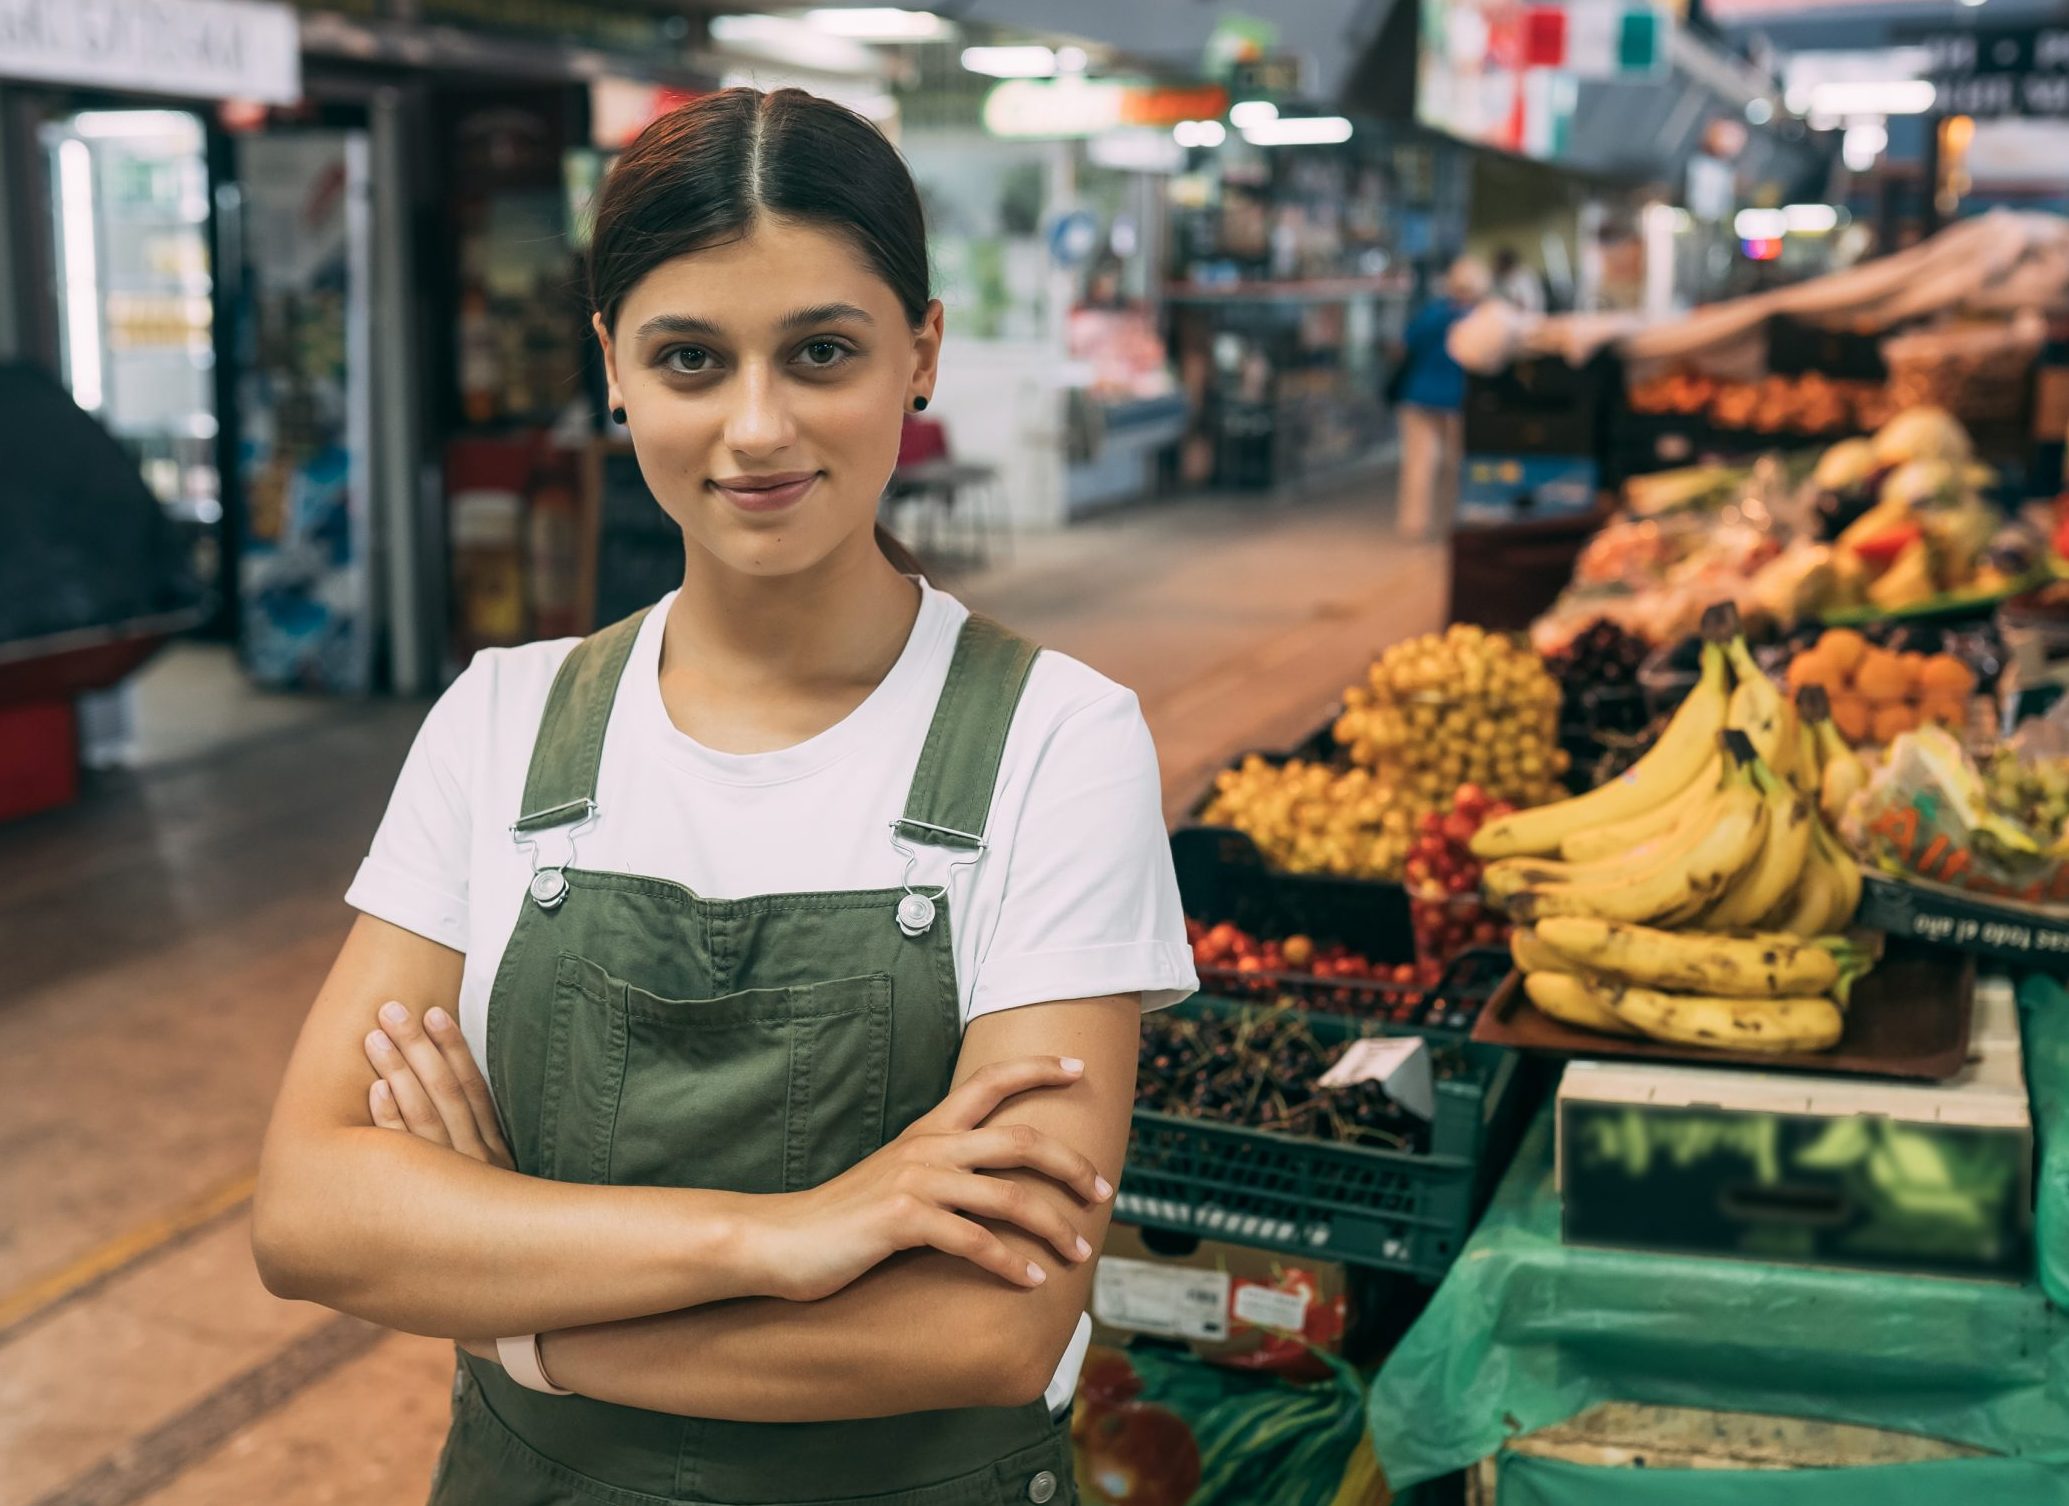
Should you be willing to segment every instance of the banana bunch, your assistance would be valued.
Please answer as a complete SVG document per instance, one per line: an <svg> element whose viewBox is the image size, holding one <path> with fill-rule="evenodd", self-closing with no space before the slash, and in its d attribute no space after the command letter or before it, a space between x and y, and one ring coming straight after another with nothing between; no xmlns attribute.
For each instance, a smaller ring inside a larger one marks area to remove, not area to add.
<svg viewBox="0 0 2069 1506"><path fill-rule="evenodd" d="M1715 1049L1785 1053L1828 1049L1840 1040L1851 983L1873 962L1870 953L1837 936L1810 940L1778 933L1749 932L1736 934L1673 932L1584 917L1556 917L1514 932L1511 946L1529 998L1540 1011L1562 1022L1597 1031Z"/></svg>
<svg viewBox="0 0 2069 1506"><path fill-rule="evenodd" d="M1830 827L1864 779L1862 769L1829 720L1829 706L1807 689L1801 711L1754 665L1728 604L1705 613L1702 674L1651 750L1621 778L1578 797L1489 821L1471 840L1488 896L1525 924L1557 917L1589 917L1663 929L1725 933L1760 928L1811 938L1841 931L1851 922L1860 900L1861 872Z"/></svg>
<svg viewBox="0 0 2069 1506"><path fill-rule="evenodd" d="M1825 1049L1839 1041L1848 989L1870 959L1842 936L1861 900L1861 871L1831 830L1865 776L1813 687L1794 705L1754 664L1728 605L1706 613L1701 677L1651 751L1621 779L1571 800L1489 822L1473 840L1487 893L1519 922L1511 947L1529 999L1552 1018L1593 1030L1723 1049L1782 1052Z"/></svg>

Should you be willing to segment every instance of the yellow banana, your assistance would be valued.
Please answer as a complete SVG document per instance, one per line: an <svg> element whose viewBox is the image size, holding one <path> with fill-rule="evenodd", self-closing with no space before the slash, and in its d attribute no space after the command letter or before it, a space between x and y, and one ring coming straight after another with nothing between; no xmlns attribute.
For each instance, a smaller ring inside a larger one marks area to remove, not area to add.
<svg viewBox="0 0 2069 1506"><path fill-rule="evenodd" d="M1835 831L1841 828L1847 809L1858 792L1866 786L1868 777L1865 766L1829 717L1829 703L1819 689L1818 702L1826 714L1813 718L1813 728L1822 759L1818 806L1824 819Z"/></svg>
<svg viewBox="0 0 2069 1506"><path fill-rule="evenodd" d="M1814 834L1797 885L1763 924L1766 929L1803 937L1824 935L1831 931L1830 918L1838 906L1837 879L1823 860L1823 854Z"/></svg>
<svg viewBox="0 0 2069 1506"><path fill-rule="evenodd" d="M1765 833L1767 808L1750 771L1750 758L1742 734L1726 733L1741 761L1726 777L1724 788L1707 812L1707 821L1691 820L1690 825L1699 827L1699 837L1686 852L1638 873L1585 883L1551 883L1532 887L1511 898L1510 909L1517 918L1530 921L1561 915L1590 915L1642 924L1715 901L1756 857Z"/></svg>
<svg viewBox="0 0 2069 1506"><path fill-rule="evenodd" d="M1803 714L1800 695L1794 719L1797 731L1797 746L1791 782L1798 793L1804 795L1815 809L1819 798L1822 772L1820 750L1812 722Z"/></svg>
<svg viewBox="0 0 2069 1506"><path fill-rule="evenodd" d="M1758 857L1716 903L1703 914L1703 924L1708 928L1727 930L1753 926L1775 909L1789 893L1800 873L1818 820L1813 802L1760 766L1755 766L1755 780L1763 782L1768 814L1766 836Z"/></svg>
<svg viewBox="0 0 2069 1506"><path fill-rule="evenodd" d="M1832 891L1832 906L1826 917L1826 931L1839 933L1852 924L1861 902L1863 884L1861 871L1857 862L1832 833L1819 824L1814 832L1813 843L1820 853L1831 877Z"/></svg>
<svg viewBox="0 0 2069 1506"><path fill-rule="evenodd" d="M1651 989L1632 987L1615 990L1608 1002L1618 1018L1650 1037L1674 1043L1731 1050L1782 1053L1823 1050L1836 1044L1844 1031L1844 1016L1833 1000L1820 996L1751 998L1669 993Z"/></svg>
<svg viewBox="0 0 2069 1506"><path fill-rule="evenodd" d="M1570 973L1577 970L1574 961L1543 942L1531 926L1517 926L1512 929L1510 936L1511 955L1517 969L1527 974L1544 973Z"/></svg>
<svg viewBox="0 0 2069 1506"><path fill-rule="evenodd" d="M1746 733L1761 761L1782 777L1793 778L1798 753L1794 710L1779 688L1761 671L1741 637L1734 637L1726 651L1737 679L1727 710L1727 726Z"/></svg>
<svg viewBox="0 0 2069 1506"><path fill-rule="evenodd" d="M1543 953L1561 961L1566 971L1583 970L1640 986L1726 996L1783 996L1822 993L1838 983L1842 962L1832 949L1771 932L1728 935L1705 932L1673 932L1582 917L1554 917L1528 930L1533 958ZM1518 951L1519 966L1541 971L1540 963L1524 964ZM1519 927L1511 941L1527 933Z"/></svg>
<svg viewBox="0 0 2069 1506"><path fill-rule="evenodd" d="M1715 750L1717 734L1723 729L1728 702L1725 652L1713 641L1704 643L1701 677L1652 748L1624 775L1581 796L1523 811L1484 824L1471 840L1471 851L1484 861L1503 857L1557 853L1569 834L1633 816L1671 800L1699 775Z"/></svg>
<svg viewBox="0 0 2069 1506"><path fill-rule="evenodd" d="M1572 862L1550 857L1514 857L1494 860L1483 868L1482 887L1488 898L1502 904L1526 889L1558 883L1571 884L1619 881L1668 865L1685 857L1700 839L1714 818L1711 807L1722 793L1721 785L1713 780L1702 801L1672 801L1682 811L1674 825L1635 845L1585 862Z"/></svg>
<svg viewBox="0 0 2069 1506"><path fill-rule="evenodd" d="M1714 755L1678 795L1658 806L1625 820L1575 831L1562 842L1559 851L1562 859L1575 863L1587 863L1609 858L1623 858L1648 840L1674 828L1691 811L1716 793L1722 778L1722 761Z"/></svg>
<svg viewBox="0 0 2069 1506"><path fill-rule="evenodd" d="M1635 1027L1623 1021L1607 1003L1611 991L1580 977L1556 972L1533 972L1525 975L1524 984L1527 996L1540 1011L1559 1022L1609 1034L1632 1036L1641 1034Z"/></svg>

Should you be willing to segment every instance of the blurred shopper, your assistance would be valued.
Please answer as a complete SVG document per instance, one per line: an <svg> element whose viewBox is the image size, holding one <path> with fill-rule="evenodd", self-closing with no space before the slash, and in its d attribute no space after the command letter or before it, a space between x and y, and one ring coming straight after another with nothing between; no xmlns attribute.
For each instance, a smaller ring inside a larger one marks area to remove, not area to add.
<svg viewBox="0 0 2069 1506"><path fill-rule="evenodd" d="M1451 328L1488 294L1488 272L1480 262L1461 258L1446 273L1441 296L1424 307L1408 324L1397 358L1400 366L1396 384L1401 445L1397 522L1402 537L1417 541L1442 536L1449 526L1460 486L1465 372L1446 347Z"/></svg>
<svg viewBox="0 0 2069 1506"><path fill-rule="evenodd" d="M931 404L943 334L916 188L895 149L862 116L794 89L709 94L650 125L615 165L597 204L589 288L612 404L661 511L684 536L682 587L594 636L483 651L429 714L347 901L362 912L303 1029L268 1134L254 1216L254 1252L272 1290L460 1345L451 1430L430 1491L433 1506L860 1500L954 1506L1073 1500L1067 1414L1089 1328L1083 1317L1128 1133L1141 1008L1174 1003L1196 987L1164 825L1155 753L1135 696L1072 659L1042 651L932 587L875 522L906 414Z"/></svg>
<svg viewBox="0 0 2069 1506"><path fill-rule="evenodd" d="M1522 312L1539 315L1545 314L1547 305L1543 281L1538 272L1523 261L1514 247L1504 246L1496 251L1493 260L1493 290L1496 295Z"/></svg>

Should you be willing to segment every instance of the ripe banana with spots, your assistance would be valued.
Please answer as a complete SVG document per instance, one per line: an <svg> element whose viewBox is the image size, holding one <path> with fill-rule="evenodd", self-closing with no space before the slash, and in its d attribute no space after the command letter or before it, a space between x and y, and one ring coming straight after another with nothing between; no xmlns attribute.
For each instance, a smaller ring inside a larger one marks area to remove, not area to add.
<svg viewBox="0 0 2069 1506"><path fill-rule="evenodd" d="M1799 696L1799 706L1812 727L1820 753L1819 808L1824 819L1835 831L1840 828L1852 799L1867 785L1868 775L1864 764L1831 720L1829 698L1821 686L1806 686Z"/></svg>
<svg viewBox="0 0 2069 1506"><path fill-rule="evenodd" d="M1727 727L1745 732L1760 760L1781 778L1794 778L1798 747L1795 711L1788 699L1757 665L1742 635L1733 635L1726 650L1736 681L1727 709Z"/></svg>
<svg viewBox="0 0 2069 1506"><path fill-rule="evenodd" d="M1824 996L1738 997L1672 993L1641 987L1616 988L1604 1002L1620 1020L1654 1039L1685 1045L1777 1054L1825 1050L1838 1043L1844 1030L1844 1016L1836 1002Z"/></svg>
<svg viewBox="0 0 2069 1506"><path fill-rule="evenodd" d="M1595 974L1639 986L1717 996L1785 997L1825 993L1837 987L1848 970L1858 970L1866 956L1835 937L1817 943L1775 933L1720 934L1712 932L1673 932L1585 917L1554 917L1512 933L1513 956L1527 972L1551 968Z"/></svg>
<svg viewBox="0 0 2069 1506"><path fill-rule="evenodd" d="M1579 976L1554 972L1531 972L1524 977L1525 990L1532 1003L1544 1014L1563 1023L1608 1034L1635 1036L1641 1032L1625 1022L1605 1003L1609 990Z"/></svg>
<svg viewBox="0 0 2069 1506"><path fill-rule="evenodd" d="M1626 773L1607 784L1567 800L1515 813L1483 825L1470 841L1471 851L1484 861L1506 857L1557 854L1568 837L1582 830L1632 817L1671 800L1702 772L1715 750L1717 734L1723 729L1729 702L1727 665L1722 642L1736 616L1730 609L1712 608L1705 616L1701 676L1653 747Z"/></svg>
<svg viewBox="0 0 2069 1506"><path fill-rule="evenodd" d="M1531 922L1554 916L1593 916L1641 924L1699 909L1717 900L1757 857L1766 831L1767 805L1752 773L1750 750L1742 733L1724 733L1732 765L1714 802L1692 816L1683 828L1694 832L1694 842L1639 870L1571 882L1559 880L1530 885L1508 900L1513 917Z"/></svg>

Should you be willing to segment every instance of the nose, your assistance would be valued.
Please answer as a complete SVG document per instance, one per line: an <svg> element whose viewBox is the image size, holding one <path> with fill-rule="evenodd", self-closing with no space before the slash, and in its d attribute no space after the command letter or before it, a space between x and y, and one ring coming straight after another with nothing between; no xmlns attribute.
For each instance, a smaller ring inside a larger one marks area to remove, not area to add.
<svg viewBox="0 0 2069 1506"><path fill-rule="evenodd" d="M733 401L725 422L723 438L730 451L743 458L772 456L791 446L795 438L795 425L776 374L767 363L756 362L745 365L733 387Z"/></svg>

